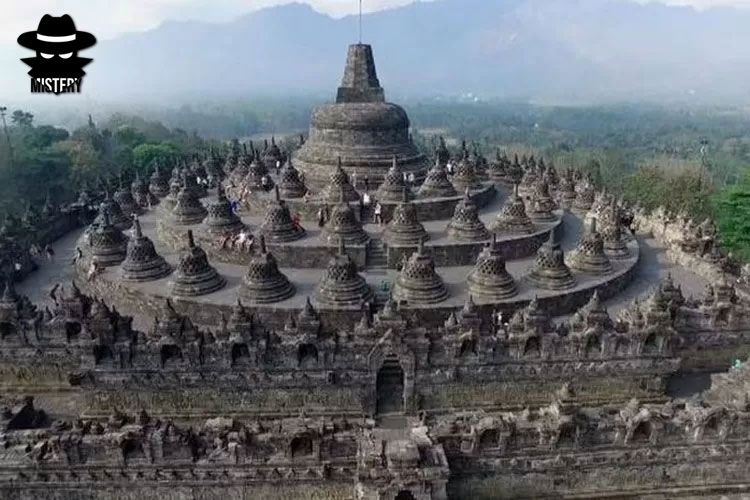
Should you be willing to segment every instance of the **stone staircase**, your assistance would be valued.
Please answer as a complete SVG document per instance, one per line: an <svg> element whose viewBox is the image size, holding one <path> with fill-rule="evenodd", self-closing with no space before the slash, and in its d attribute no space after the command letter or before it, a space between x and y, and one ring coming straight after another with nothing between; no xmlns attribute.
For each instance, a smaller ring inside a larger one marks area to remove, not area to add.
<svg viewBox="0 0 750 500"><path fill-rule="evenodd" d="M378 238L372 238L368 244L367 251L366 264L368 271L373 272L382 271L384 275L387 268L387 250L382 240Z"/></svg>
<svg viewBox="0 0 750 500"><path fill-rule="evenodd" d="M381 239L377 238L370 239L367 249L366 265L368 274L376 276L382 276L382 281L373 287L375 295L375 303L377 307L381 307L386 303L390 296L392 284L389 280L386 286L385 282L388 280L387 269L387 248Z"/></svg>

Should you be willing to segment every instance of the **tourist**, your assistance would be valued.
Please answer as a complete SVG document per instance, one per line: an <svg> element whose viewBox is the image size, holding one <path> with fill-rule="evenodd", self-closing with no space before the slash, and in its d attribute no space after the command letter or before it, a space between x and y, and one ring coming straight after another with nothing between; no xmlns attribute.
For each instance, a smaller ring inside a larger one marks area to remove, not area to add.
<svg viewBox="0 0 750 500"><path fill-rule="evenodd" d="M83 254L81 249L79 248L81 247L76 247L75 251L76 253L73 259L73 264L75 264L80 261L83 257Z"/></svg>
<svg viewBox="0 0 750 500"><path fill-rule="evenodd" d="M301 223L301 215L299 212L295 212L293 216L292 217L292 223L295 229L295 230L299 231L302 230Z"/></svg>
<svg viewBox="0 0 750 500"><path fill-rule="evenodd" d="M415 182L415 176L413 172L411 172L408 174L407 181L409 187L410 187L414 186Z"/></svg>
<svg viewBox="0 0 750 500"><path fill-rule="evenodd" d="M52 247L48 244L46 244L44 250L45 254L48 261L52 262L54 260L55 254L55 253Z"/></svg>
<svg viewBox="0 0 750 500"><path fill-rule="evenodd" d="M88 271L87 274L87 281L91 281L97 276L101 273L102 269L96 261L92 261Z"/></svg>
<svg viewBox="0 0 750 500"><path fill-rule="evenodd" d="M266 173L261 179L261 184L264 191L268 191L270 188L270 179Z"/></svg>
<svg viewBox="0 0 750 500"><path fill-rule="evenodd" d="M382 216L382 206L378 200L375 205L374 211L375 223L379 225L382 225L383 221Z"/></svg>
<svg viewBox="0 0 750 500"><path fill-rule="evenodd" d="M318 226L321 228L323 228L325 224L325 215L324 208L322 207L318 210L317 214Z"/></svg>
<svg viewBox="0 0 750 500"><path fill-rule="evenodd" d="M369 178L367 174L366 173L363 179L365 190L365 191L369 191Z"/></svg>
<svg viewBox="0 0 750 500"><path fill-rule="evenodd" d="M361 196L360 213L360 221L364 221L366 214L369 209L371 203L371 199L370 194L366 192Z"/></svg>
<svg viewBox="0 0 750 500"><path fill-rule="evenodd" d="M358 184L357 173L355 172L354 171L351 175L351 181L352 187L353 185L356 190L358 188Z"/></svg>
<svg viewBox="0 0 750 500"><path fill-rule="evenodd" d="M279 160L277 160L275 165L276 175L279 176L281 167L281 161Z"/></svg>
<svg viewBox="0 0 750 500"><path fill-rule="evenodd" d="M234 200L231 201L231 206L232 210L235 214L239 212L239 205L238 201Z"/></svg>

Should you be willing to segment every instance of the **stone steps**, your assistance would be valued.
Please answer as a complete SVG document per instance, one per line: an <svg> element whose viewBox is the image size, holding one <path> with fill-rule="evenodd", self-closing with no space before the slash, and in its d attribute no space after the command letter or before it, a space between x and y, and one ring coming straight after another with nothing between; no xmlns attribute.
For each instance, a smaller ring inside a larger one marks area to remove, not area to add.
<svg viewBox="0 0 750 500"><path fill-rule="evenodd" d="M368 245L367 250L367 257L366 261L368 269L380 269L384 270L387 269L387 252L382 241L373 238Z"/></svg>

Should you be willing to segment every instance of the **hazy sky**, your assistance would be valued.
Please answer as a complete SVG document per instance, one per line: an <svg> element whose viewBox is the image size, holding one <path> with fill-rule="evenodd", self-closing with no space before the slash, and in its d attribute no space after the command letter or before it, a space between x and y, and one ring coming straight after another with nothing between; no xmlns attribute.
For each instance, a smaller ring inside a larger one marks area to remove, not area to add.
<svg viewBox="0 0 750 500"><path fill-rule="evenodd" d="M35 29L41 16L46 13L53 15L71 14L76 22L78 29L94 32L100 39L110 38L129 31L140 31L155 27L165 20L187 20L192 19L215 22L228 21L253 10L272 5L287 3L291 0L13 0L4 0L0 24L0 42L14 40L21 32ZM357 12L358 0L304 0L317 10L336 16ZM750 8L750 0L658 0L664 3L690 5L700 8L729 5ZM414 0L363 0L363 10L371 11L410 3Z"/></svg>

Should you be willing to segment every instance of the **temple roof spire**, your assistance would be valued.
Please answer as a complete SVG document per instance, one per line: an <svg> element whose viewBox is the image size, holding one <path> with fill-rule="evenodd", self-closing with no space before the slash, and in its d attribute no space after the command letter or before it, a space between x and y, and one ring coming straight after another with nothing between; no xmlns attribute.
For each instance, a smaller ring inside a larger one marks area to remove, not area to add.
<svg viewBox="0 0 750 500"><path fill-rule="evenodd" d="M370 45L360 43L349 46L346 65L341 85L338 90L336 103L355 102L385 102L384 91L378 79L372 49Z"/></svg>

